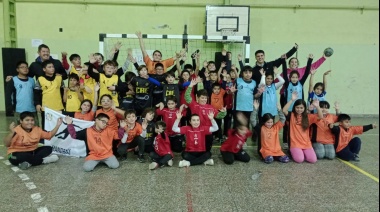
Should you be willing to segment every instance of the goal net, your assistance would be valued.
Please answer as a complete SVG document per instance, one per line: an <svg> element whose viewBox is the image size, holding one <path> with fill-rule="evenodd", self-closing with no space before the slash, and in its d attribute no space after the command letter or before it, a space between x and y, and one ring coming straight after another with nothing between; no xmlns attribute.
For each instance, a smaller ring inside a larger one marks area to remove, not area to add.
<svg viewBox="0 0 380 212"><path fill-rule="evenodd" d="M205 60L210 61L216 61L216 52L221 52L223 48L232 53L232 63L239 67L238 64L237 55L241 54L244 65L249 63L249 52L250 48L249 40L249 36L215 36L193 35L168 35L142 34L146 51L151 58L152 58L153 51L158 50L162 53L162 59L166 59L175 56L175 53L183 49L185 43L187 43L188 50L186 60L184 64L192 64L191 54L198 50L201 52L200 61L200 68L202 67ZM134 34L99 34L99 52L104 55L105 59L109 59L110 51L118 41L122 43L117 60L119 67L122 66L127 58L128 53L128 49L131 49L133 56L139 65L143 65L144 63L142 54L137 36ZM132 64L128 68L129 71L136 71ZM206 42L205 39L212 40L214 42Z"/></svg>

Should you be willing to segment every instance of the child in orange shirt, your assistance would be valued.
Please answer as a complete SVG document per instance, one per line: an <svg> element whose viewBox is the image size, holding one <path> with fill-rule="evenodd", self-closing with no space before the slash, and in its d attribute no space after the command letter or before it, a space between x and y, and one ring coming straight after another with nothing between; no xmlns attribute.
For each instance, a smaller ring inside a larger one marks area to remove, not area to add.
<svg viewBox="0 0 380 212"><path fill-rule="evenodd" d="M212 92L210 102L211 106L213 106L218 111L223 109L224 105L224 96L226 92L225 91L221 86L219 83L213 83L212 86ZM213 139L216 141L221 141L222 139L222 132L221 127L222 123L222 119L217 119L215 120L217 124L219 129L215 132L213 134L215 138Z"/></svg>
<svg viewBox="0 0 380 212"><path fill-rule="evenodd" d="M283 127L285 123L286 119L279 104L277 104L277 108L279 117L279 121L274 124L275 117L270 113L266 113L258 119L263 122L258 124L257 123L257 114L260 104L258 100L254 100L254 106L255 110L251 116L251 123L258 135L258 151L259 155L263 158L265 163L272 163L275 159L283 163L289 162L289 157L282 151L279 139L279 132Z"/></svg>
<svg viewBox="0 0 380 212"><path fill-rule="evenodd" d="M339 110L339 106L336 101L335 104L336 115L330 114L329 112L330 104L326 101L319 101L319 105L322 111L323 118L316 123L311 125L310 129L311 133L311 137L312 145L318 159L326 158L331 160L335 158L335 149L334 147L335 139L329 127L329 123L336 123L338 120L338 116L340 112ZM317 116L317 114L314 115Z"/></svg>
<svg viewBox="0 0 380 212"><path fill-rule="evenodd" d="M166 132L165 133L166 128L166 124L162 121L159 121L155 123L155 131L157 134L154 141L154 151L150 153L150 159L151 157L153 161L149 166L150 171L151 170L159 168L157 167L162 167L166 165L170 166L174 165L172 160L174 156L172 151L171 151L169 138Z"/></svg>
<svg viewBox="0 0 380 212"><path fill-rule="evenodd" d="M35 126L34 114L28 111L20 113L20 125L16 126L13 121L8 128L12 131L4 138L4 145L8 148L7 153L9 162L13 165L17 166L21 169L24 170L32 166L36 166L41 164L45 164L55 162L59 159L57 155L51 155L52 151L52 146L46 146L38 147L40 139L51 139L55 135L59 128L62 123L62 119L58 119L55 127L52 131L48 132L44 131L39 127Z"/></svg>
<svg viewBox="0 0 380 212"><path fill-rule="evenodd" d="M329 126L332 132L335 136L335 143L336 153L337 157L343 160L349 161L351 160L355 161L359 161L359 157L358 155L361 148L361 139L357 137L352 137L355 135L359 135L369 130L377 127L377 125L373 124L361 126L351 126L351 119L349 115L345 114L340 114L338 117L339 126L335 126L331 123Z"/></svg>
<svg viewBox="0 0 380 212"><path fill-rule="evenodd" d="M309 128L311 124L316 123L323 118L323 115L317 99L312 103L317 110L318 114L318 117L312 114L308 114L307 111L306 103L303 99L298 99L298 94L295 90L292 94L291 100L284 106L283 111L286 116L289 123L289 128L290 132L289 134L290 148L290 152L293 159L296 163L300 163L305 160L310 163L316 163L317 159L316 155L312 147L311 141L309 135ZM291 105L293 105L292 113L287 113Z"/></svg>
<svg viewBox="0 0 380 212"><path fill-rule="evenodd" d="M108 123L110 119L108 115L103 113L99 113L95 119L95 123L92 127L76 132L74 127L72 123L72 118L68 116L65 117L65 119L70 136L75 139L83 140L87 142L88 148L89 153L85 160L83 167L84 171L88 172L91 171L101 162L105 163L110 168L115 169L119 167L119 163L116 158L113 154L112 148L113 140L119 139L123 137L124 131L125 121L120 121L120 127L117 131L110 127L108 127Z"/></svg>
<svg viewBox="0 0 380 212"><path fill-rule="evenodd" d="M144 119L141 125L137 122L136 121L137 119L135 110L129 110L125 111L124 116L126 124L124 128L125 129L125 133L121 140L121 143L119 143L117 151L118 152L120 156L120 160L122 161L127 159L127 150L135 147L138 146L138 161L142 163L145 162L144 153L145 143L144 139L146 135L146 129L148 125L148 120Z"/></svg>

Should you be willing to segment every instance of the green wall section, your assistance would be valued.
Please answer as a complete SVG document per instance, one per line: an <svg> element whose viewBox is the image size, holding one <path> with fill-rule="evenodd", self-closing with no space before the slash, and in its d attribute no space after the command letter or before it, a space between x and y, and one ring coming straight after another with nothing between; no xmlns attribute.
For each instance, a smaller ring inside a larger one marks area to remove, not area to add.
<svg viewBox="0 0 380 212"><path fill-rule="evenodd" d="M267 1L261 0L252 2L250 22L251 49L250 64L255 65L254 52L259 49L263 49L266 53L266 61L278 58L295 44L299 44L298 57L300 61L300 66L305 66L308 54L313 52L315 60L319 58L326 47L333 47L334 55L325 62L318 70L315 77L315 82L322 81L323 72L331 69L332 73L328 78L327 98L331 104L337 100L341 103L341 108L343 112L351 114L379 114L379 13L378 8L379 2L374 0L360 1L308 1L294 0L278 5L278 1ZM40 39L51 48L51 53L60 55L61 51L80 54L85 61L89 53L98 51L98 33L133 33L139 29L145 34L182 34L184 24L188 25L188 34L205 34L205 1L184 1L171 0L157 3L158 6L152 6L154 1L139 1L139 5L127 5L121 1L109 1L109 5L103 4L99 1L92 1L99 4L60 3L36 3L19 0L17 6L18 47L26 49L28 63L34 61L37 48L31 46L31 39ZM3 23L0 19L0 44L4 46ZM245 5L246 1L231 1L232 5ZM211 5L221 5L225 1L207 1ZM0 80L0 95L4 95L3 86L3 80ZM161 29L156 27L165 24L170 27ZM4 111L4 103L0 103L0 111ZM308 85L308 80L304 86L307 93ZM362 10L358 7L371 8ZM63 32L59 32L59 28L63 28ZM0 8L2 12L2 2Z"/></svg>

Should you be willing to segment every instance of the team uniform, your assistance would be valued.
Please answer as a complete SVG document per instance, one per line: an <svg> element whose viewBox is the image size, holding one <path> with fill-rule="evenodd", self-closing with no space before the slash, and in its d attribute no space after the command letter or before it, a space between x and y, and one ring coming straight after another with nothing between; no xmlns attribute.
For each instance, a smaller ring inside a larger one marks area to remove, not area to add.
<svg viewBox="0 0 380 212"><path fill-rule="evenodd" d="M223 160L226 164L232 164L236 158L237 161L248 162L250 161L250 157L247 152L243 151L243 147L246 142L247 138L251 136L252 132L250 131L243 135L238 134L234 129L229 129L228 134L228 138L221 146L220 150Z"/></svg>
<svg viewBox="0 0 380 212"><path fill-rule="evenodd" d="M335 157L335 150L334 146L335 140L334 136L331 131L329 127L330 122L331 123L335 123L338 121L338 117L336 115L328 114L324 118L320 120L316 123L311 125L310 128L312 145L318 159L326 158L330 159L334 159Z"/></svg>
<svg viewBox="0 0 380 212"><path fill-rule="evenodd" d="M154 162L158 163L159 166L163 166L167 164L167 162L173 158L174 156L170 146L170 142L167 134L165 132L161 134L158 134L154 139L154 152L153 150L150 154L150 156ZM162 134L164 134L164 139L162 135Z"/></svg>

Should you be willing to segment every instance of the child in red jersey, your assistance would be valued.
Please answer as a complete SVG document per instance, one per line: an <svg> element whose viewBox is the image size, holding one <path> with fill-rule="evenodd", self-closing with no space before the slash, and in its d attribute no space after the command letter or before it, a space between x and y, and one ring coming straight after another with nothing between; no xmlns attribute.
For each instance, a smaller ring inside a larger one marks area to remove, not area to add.
<svg viewBox="0 0 380 212"><path fill-rule="evenodd" d="M202 126L206 126L210 127L212 125L208 117L209 112L210 113L215 114L215 118L220 119L224 118L226 115L226 108L224 107L221 109L219 111L212 106L208 104L207 103L208 98L208 94L206 90L202 89L197 91L197 101L194 101L191 95L192 90L193 86L197 84L197 80L193 79L190 84L186 91L185 96L186 102L187 102L192 114L198 114L198 115L200 119L200 123ZM205 139L206 141L206 151L210 151L212 147L213 141L213 139L212 135L207 135Z"/></svg>
<svg viewBox="0 0 380 212"><path fill-rule="evenodd" d="M335 143L336 153L337 157L343 160L349 161L351 160L355 161L359 161L359 157L358 155L361 148L361 140L357 137L353 137L354 135L358 135L369 130L377 127L376 123L362 126L351 126L351 119L349 115L345 114L340 114L338 117L339 126L335 126L331 123L329 126L332 132L335 136Z"/></svg>
<svg viewBox="0 0 380 212"><path fill-rule="evenodd" d="M286 119L284 113L283 113L280 105L278 103L277 106L278 114L280 119L275 124L274 121L275 117L270 113L265 113L260 119L262 123L257 124L256 118L257 116L257 112L260 106L259 100L254 100L254 106L255 110L251 116L251 123L257 133L259 138L258 141L258 154L263 158L265 163L272 163L275 159L283 163L289 162L289 158L282 150L280 145L279 136L280 131L283 127L285 123Z"/></svg>
<svg viewBox="0 0 380 212"><path fill-rule="evenodd" d="M228 132L228 137L226 141L221 145L220 151L224 162L229 165L233 163L235 159L239 161L245 162L249 162L250 161L250 157L247 152L245 152L242 148L246 141L252 134L252 132L246 127L247 125L247 120L245 116L241 113L237 113L236 117L238 118L237 123L238 123L235 128L236 129L229 129Z"/></svg>
<svg viewBox="0 0 380 212"><path fill-rule="evenodd" d="M150 158L154 161L149 165L149 169L152 170L159 168L157 167L162 167L166 165L170 166L174 165L172 160L174 156L173 157L173 152L171 151L169 138L166 132L166 126L165 122L161 121L159 121L155 123L155 131L157 134L153 143L154 147L154 151L150 153Z"/></svg>
<svg viewBox="0 0 380 212"><path fill-rule="evenodd" d="M181 105L179 109L175 106L177 106L177 99L173 96L168 96L167 99L167 109L162 102L156 105L156 107L160 107L155 111L158 116L162 116L162 120L166 123L166 127L167 126L165 131L169 137L170 142L172 151L177 152L182 152L183 150L183 145L182 143L184 139L182 134L176 133L171 130L176 119L176 112L179 111L182 113L182 116L186 116L187 111L186 110L187 106L185 105Z"/></svg>
<svg viewBox="0 0 380 212"><path fill-rule="evenodd" d="M190 121L190 126L177 127L183 115L178 111L176 114L177 118L173 126L172 131L186 135L186 146L185 151L182 152L182 156L183 160L179 162L179 167L187 167L191 165L197 165L201 164L210 165L214 165L214 161L211 158L211 152L206 149L205 135L210 135L214 132L218 130L218 126L214 119L214 115L213 111L208 111L208 117L211 122L212 126L206 126L202 125L200 119L199 115L195 114L192 115Z"/></svg>

